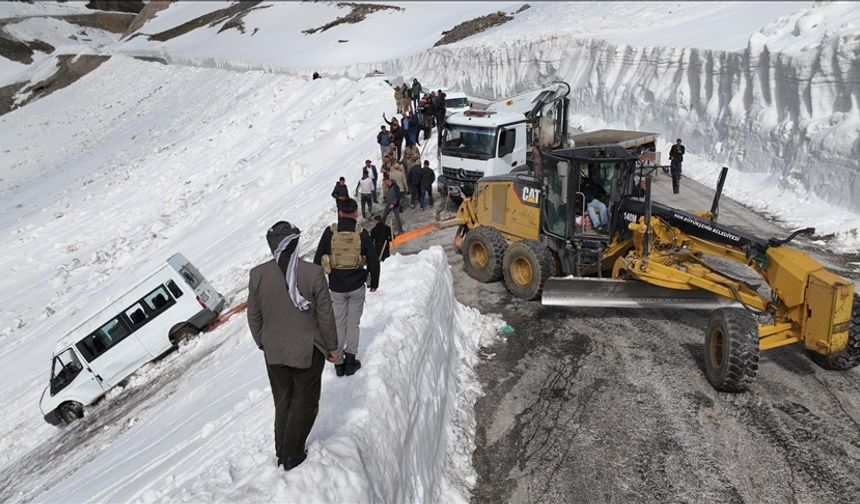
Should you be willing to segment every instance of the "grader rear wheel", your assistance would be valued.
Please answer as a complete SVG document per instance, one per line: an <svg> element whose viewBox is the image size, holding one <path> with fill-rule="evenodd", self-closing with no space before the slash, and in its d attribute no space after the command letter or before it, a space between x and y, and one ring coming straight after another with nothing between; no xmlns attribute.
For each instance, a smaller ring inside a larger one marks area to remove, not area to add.
<svg viewBox="0 0 860 504"><path fill-rule="evenodd" d="M755 380L760 359L758 325L751 312L741 308L723 308L715 311L711 317L705 335L705 369L708 380L715 389L724 392L744 392Z"/></svg>
<svg viewBox="0 0 860 504"><path fill-rule="evenodd" d="M481 282L486 283L498 280L502 277L502 258L507 247L507 243L499 231L494 228L483 226L479 226L467 231L461 245L464 264L464 268L469 276Z"/></svg>
<svg viewBox="0 0 860 504"><path fill-rule="evenodd" d="M806 351L812 361L821 367L828 370L846 370L854 367L860 364L860 297L855 293L852 309L852 315L849 323L848 336L848 342L844 351L840 353L826 356L809 350Z"/></svg>

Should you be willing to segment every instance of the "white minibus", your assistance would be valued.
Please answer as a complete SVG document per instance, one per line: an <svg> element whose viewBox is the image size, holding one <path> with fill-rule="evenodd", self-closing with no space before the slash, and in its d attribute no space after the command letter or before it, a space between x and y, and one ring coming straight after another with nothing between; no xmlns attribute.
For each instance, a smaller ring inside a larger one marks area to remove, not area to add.
<svg viewBox="0 0 860 504"><path fill-rule="evenodd" d="M176 348L180 341L198 333L216 320L225 303L224 299L183 255L177 253L170 257L165 265L93 316L76 327L60 339L55 349L51 366L50 382L41 395L40 408L46 421L54 425L67 424L83 416L83 408L96 402L109 390L121 382L145 364Z"/></svg>

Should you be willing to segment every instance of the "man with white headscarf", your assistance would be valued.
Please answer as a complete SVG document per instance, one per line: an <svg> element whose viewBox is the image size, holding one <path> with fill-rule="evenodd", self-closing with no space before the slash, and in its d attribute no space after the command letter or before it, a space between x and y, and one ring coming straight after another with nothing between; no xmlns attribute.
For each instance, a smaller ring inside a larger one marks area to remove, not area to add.
<svg viewBox="0 0 860 504"><path fill-rule="evenodd" d="M253 339L259 348L263 350L275 405L275 443L278 465L288 470L302 463L306 457L305 443L317 415L320 395L321 379L325 358L334 363L338 358L338 343L336 325L329 291L322 267L298 258L299 229L284 221L280 221L267 231L267 240L274 258L251 269L247 307L247 317Z"/></svg>

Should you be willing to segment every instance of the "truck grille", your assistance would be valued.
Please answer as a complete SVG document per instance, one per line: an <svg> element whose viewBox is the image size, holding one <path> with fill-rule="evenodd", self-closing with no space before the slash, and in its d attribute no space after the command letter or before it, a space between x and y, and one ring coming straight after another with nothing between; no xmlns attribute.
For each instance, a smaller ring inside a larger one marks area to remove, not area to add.
<svg viewBox="0 0 860 504"><path fill-rule="evenodd" d="M472 171L468 170L443 167L443 175L451 179L459 181L466 181L473 182L484 176L484 173L479 171Z"/></svg>

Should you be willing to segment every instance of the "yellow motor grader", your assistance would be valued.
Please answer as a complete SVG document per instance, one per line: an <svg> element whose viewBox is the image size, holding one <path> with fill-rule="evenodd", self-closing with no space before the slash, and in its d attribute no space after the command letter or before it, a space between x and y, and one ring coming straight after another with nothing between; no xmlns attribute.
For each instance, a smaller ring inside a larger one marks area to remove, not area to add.
<svg viewBox="0 0 860 504"><path fill-rule="evenodd" d="M711 210L692 213L651 202L650 174L636 154L617 145L568 149L541 153L540 160L526 171L480 179L472 196L465 199L459 208L455 243L463 255L465 272L482 283L501 279L514 295L527 299L542 297L543 304L554 306L627 308L631 307L708 309L714 310L705 332L705 366L708 380L719 391L734 392L745 391L756 378L760 351L801 342L814 362L828 369L848 369L860 363L860 302L852 283L832 273L802 251L786 245L799 234L812 234L812 229L800 230L783 239L763 239L718 222L719 200L727 170L723 168ZM584 186L588 182L603 186L610 223L599 230L587 226ZM764 280L757 285L750 278Z"/></svg>

